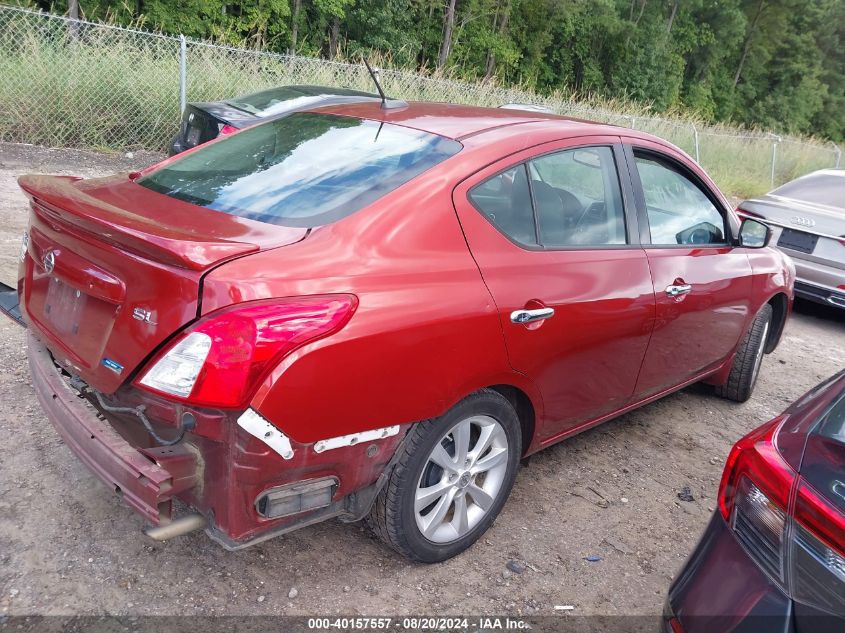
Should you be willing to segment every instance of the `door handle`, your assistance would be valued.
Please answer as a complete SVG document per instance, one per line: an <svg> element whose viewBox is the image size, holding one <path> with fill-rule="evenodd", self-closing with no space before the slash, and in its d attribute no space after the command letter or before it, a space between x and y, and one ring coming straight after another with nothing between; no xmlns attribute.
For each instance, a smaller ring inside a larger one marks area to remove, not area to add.
<svg viewBox="0 0 845 633"><path fill-rule="evenodd" d="M673 298L690 293L693 287L689 284L682 284L680 285L670 285L666 287L665 292L668 296Z"/></svg>
<svg viewBox="0 0 845 633"><path fill-rule="evenodd" d="M550 318L555 314L554 308L546 307L544 308L529 310L525 309L513 311L510 316L511 321L516 324L523 324Z"/></svg>

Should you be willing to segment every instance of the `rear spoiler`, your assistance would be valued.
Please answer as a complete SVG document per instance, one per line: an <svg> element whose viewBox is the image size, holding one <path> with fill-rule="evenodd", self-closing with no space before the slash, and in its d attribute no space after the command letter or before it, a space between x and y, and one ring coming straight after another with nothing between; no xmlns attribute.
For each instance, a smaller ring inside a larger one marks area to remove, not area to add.
<svg viewBox="0 0 845 633"><path fill-rule="evenodd" d="M18 179L19 186L31 197L33 211L47 222L63 224L92 235L148 259L188 270L201 271L220 261L258 251L259 247L253 244L223 239L155 221L150 218L116 206L88 194L75 184L80 178L57 176L25 175Z"/></svg>

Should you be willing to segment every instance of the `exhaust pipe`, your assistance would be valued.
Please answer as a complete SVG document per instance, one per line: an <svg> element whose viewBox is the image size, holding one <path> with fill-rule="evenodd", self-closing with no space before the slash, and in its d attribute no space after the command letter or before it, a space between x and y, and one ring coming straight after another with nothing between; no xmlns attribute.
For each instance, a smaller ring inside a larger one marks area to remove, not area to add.
<svg viewBox="0 0 845 633"><path fill-rule="evenodd" d="M206 518L199 514L192 514L180 518L167 524L146 529L144 533L151 538L158 541L162 541L179 536L204 528L206 525Z"/></svg>

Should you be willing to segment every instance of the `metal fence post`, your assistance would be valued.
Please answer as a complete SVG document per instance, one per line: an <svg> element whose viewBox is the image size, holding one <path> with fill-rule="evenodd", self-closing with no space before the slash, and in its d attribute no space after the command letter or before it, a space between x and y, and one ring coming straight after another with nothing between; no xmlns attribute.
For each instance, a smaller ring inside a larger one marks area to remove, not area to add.
<svg viewBox="0 0 845 633"><path fill-rule="evenodd" d="M180 34L179 78L180 86L180 113L185 112L187 101L187 58L186 39L184 35Z"/></svg>
<svg viewBox="0 0 845 633"><path fill-rule="evenodd" d="M696 162L700 164L700 158L699 137L698 130L694 124L691 124L693 130L694 138L694 142L695 158Z"/></svg>
<svg viewBox="0 0 845 633"><path fill-rule="evenodd" d="M774 189L775 183L775 175L776 165L777 149L778 143L782 140L780 136L772 135L773 139L772 149L771 170L771 185Z"/></svg>
<svg viewBox="0 0 845 633"><path fill-rule="evenodd" d="M834 168L838 168L840 167L842 151L837 143L831 141L831 143L834 147L834 149L836 156L835 164Z"/></svg>
<svg viewBox="0 0 845 633"><path fill-rule="evenodd" d="M635 129L635 118L634 116L630 116L631 122L631 129Z"/></svg>

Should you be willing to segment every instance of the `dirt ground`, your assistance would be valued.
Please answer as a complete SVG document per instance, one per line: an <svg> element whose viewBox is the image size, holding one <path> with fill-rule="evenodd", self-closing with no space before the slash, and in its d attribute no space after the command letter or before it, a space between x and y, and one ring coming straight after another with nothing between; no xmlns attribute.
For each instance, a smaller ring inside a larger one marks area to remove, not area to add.
<svg viewBox="0 0 845 633"><path fill-rule="evenodd" d="M4 318L0 324L0 617L29 614L197 615L298 614L391 615L444 613L556 615L555 605L573 605L573 614L659 614L669 583L697 541L712 511L723 462L734 440L776 414L813 385L845 366L845 320L831 310L799 304L778 350L765 359L756 392L750 401L740 406L714 397L705 387L694 386L542 452L521 470L513 494L493 528L471 549L447 563L430 566L409 564L373 539L362 526L328 522L233 554L225 551L199 532L165 543L154 543L141 533L142 522L72 456L39 410L25 363L24 331ZM0 281L14 285L20 241L26 222L26 204L14 178L27 172L100 175L150 164L155 154L114 155L0 144ZM693 502L682 502L677 495L686 485L693 494ZM521 574L505 567L510 560L525 565Z"/></svg>

